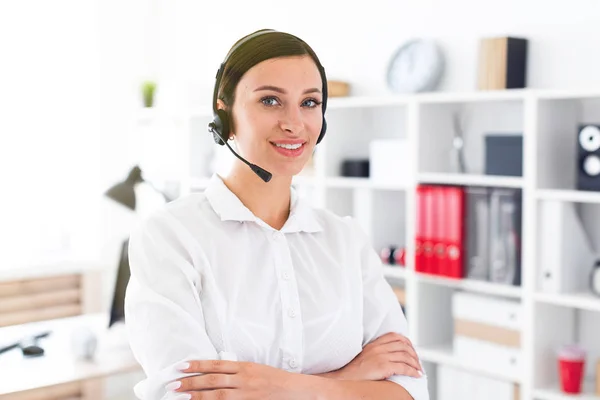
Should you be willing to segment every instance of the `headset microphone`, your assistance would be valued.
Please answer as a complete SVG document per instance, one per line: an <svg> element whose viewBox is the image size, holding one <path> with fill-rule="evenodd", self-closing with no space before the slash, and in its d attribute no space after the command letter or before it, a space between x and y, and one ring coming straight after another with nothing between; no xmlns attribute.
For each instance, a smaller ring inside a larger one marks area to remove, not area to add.
<svg viewBox="0 0 600 400"><path fill-rule="evenodd" d="M217 130L216 124L212 121L209 125L209 130L214 134L212 135L222 143L224 143L235 156L250 167L264 182L268 182L272 179L272 174L264 169L256 165L249 162L234 151L228 143L222 139Z"/></svg>

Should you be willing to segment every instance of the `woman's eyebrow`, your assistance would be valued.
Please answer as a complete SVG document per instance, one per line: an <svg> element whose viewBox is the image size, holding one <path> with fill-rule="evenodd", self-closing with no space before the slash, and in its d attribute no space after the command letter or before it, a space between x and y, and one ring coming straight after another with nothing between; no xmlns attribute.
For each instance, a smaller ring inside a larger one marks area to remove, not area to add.
<svg viewBox="0 0 600 400"><path fill-rule="evenodd" d="M254 92L261 91L274 91L279 93L286 94L287 93L285 89L270 85L266 85L258 87L254 91ZM303 93L303 94L314 93L321 93L321 90L317 88L309 88L311 89L306 89Z"/></svg>

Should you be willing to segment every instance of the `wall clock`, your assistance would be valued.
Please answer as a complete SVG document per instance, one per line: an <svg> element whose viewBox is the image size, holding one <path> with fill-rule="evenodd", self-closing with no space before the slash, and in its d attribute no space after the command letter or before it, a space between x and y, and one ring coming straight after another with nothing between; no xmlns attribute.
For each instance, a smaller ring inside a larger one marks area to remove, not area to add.
<svg viewBox="0 0 600 400"><path fill-rule="evenodd" d="M390 61L387 73L387 82L390 89L396 93L412 93L430 91L436 88L443 74L444 68L444 57L438 45L432 39L413 39L401 46L393 56Z"/></svg>

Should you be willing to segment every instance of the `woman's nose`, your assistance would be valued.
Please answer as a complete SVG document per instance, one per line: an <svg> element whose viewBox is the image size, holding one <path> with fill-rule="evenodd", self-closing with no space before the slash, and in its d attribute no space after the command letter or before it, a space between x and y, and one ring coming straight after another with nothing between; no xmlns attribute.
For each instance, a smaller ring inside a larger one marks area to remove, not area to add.
<svg viewBox="0 0 600 400"><path fill-rule="evenodd" d="M301 132L304 127L304 123L302 115L301 110L295 108L289 108L285 110L280 121L280 125L282 129L290 132L295 134Z"/></svg>

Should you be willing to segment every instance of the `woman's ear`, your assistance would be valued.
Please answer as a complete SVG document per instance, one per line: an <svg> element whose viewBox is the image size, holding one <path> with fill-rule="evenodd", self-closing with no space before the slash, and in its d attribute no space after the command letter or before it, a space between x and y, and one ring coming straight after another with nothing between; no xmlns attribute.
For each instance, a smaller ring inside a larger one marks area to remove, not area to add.
<svg viewBox="0 0 600 400"><path fill-rule="evenodd" d="M219 99L217 99L217 109L220 110L227 110L227 108L223 100Z"/></svg>
<svg viewBox="0 0 600 400"><path fill-rule="evenodd" d="M227 111L228 108L222 99L217 99L217 110L223 110ZM232 129L232 122L229 113L227 115L229 120L228 121L230 129ZM234 133L230 131L228 138L230 140L232 140L234 135Z"/></svg>

